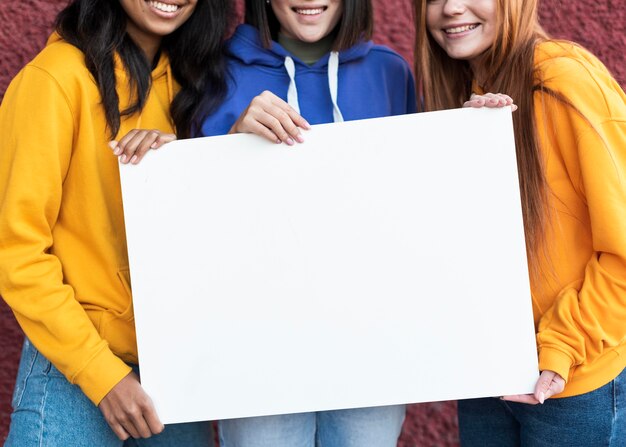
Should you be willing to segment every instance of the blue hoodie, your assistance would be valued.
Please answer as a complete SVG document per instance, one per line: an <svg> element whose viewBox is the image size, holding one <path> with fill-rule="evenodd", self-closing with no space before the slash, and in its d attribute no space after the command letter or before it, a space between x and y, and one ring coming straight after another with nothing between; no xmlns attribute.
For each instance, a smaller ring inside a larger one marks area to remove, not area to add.
<svg viewBox="0 0 626 447"><path fill-rule="evenodd" d="M407 62L399 55L387 47L375 45L370 41L360 43L340 53L331 52L310 66L289 53L275 41L269 49L264 48L256 28L245 24L238 27L227 44L229 77L228 92L225 100L201 125L201 136L209 136L226 134L254 97L268 90L286 101L311 124L316 124L396 115L416 112L416 101L414 80Z"/></svg>

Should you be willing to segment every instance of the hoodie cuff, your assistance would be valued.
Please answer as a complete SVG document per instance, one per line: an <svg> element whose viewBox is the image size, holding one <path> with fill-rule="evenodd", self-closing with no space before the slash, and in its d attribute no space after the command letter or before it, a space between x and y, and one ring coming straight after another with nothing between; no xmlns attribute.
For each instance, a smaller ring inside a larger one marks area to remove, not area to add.
<svg viewBox="0 0 626 447"><path fill-rule="evenodd" d="M569 355L557 349L544 347L540 349L539 358L539 367L540 371L549 370L557 373L568 383L573 364L573 361Z"/></svg>
<svg viewBox="0 0 626 447"><path fill-rule="evenodd" d="M132 371L131 367L124 363L121 359L111 352L109 348L105 347L93 357L89 363L77 374L72 378L72 382L79 386L88 398L97 406L101 401L111 390L116 385L127 375Z"/></svg>

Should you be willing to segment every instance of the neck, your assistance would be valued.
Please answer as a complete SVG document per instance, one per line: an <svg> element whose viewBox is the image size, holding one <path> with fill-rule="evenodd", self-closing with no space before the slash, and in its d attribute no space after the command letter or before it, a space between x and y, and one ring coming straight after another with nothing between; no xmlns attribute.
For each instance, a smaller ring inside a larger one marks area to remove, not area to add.
<svg viewBox="0 0 626 447"><path fill-rule="evenodd" d="M279 32L278 39L278 43L290 53L308 65L312 65L331 51L335 38L334 34L332 33L316 42L304 42L297 39L290 38Z"/></svg>
<svg viewBox="0 0 626 447"><path fill-rule="evenodd" d="M159 49L160 47L161 46L158 45L148 48L141 47L141 48L146 56L151 67L153 67L156 65L157 61L155 60L158 54L159 54Z"/></svg>
<svg viewBox="0 0 626 447"><path fill-rule="evenodd" d="M161 37L144 33L137 29L132 23L128 23L127 28L127 33L133 41L144 53L148 61L150 66L152 66L156 63L155 59L158 55L161 44Z"/></svg>

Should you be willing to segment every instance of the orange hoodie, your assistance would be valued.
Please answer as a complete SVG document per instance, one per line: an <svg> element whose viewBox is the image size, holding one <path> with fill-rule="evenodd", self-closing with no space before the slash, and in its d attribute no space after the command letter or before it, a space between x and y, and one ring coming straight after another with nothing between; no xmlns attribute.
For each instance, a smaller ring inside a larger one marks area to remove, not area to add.
<svg viewBox="0 0 626 447"><path fill-rule="evenodd" d="M54 34L42 52L19 73L9 86L0 109L0 270L0 294L12 309L27 337L71 382L78 385L96 405L131 370L125 363L137 363L137 354L118 166L118 161L107 144L109 137L100 96L92 76L85 66L83 53ZM142 112L122 119L119 136L139 126L174 132L168 110L176 87L171 77L167 56L162 56L152 74L152 87ZM117 88L121 109L130 103L127 74L116 60Z"/></svg>
<svg viewBox="0 0 626 447"><path fill-rule="evenodd" d="M599 60L582 48L571 43L554 41L540 44L535 52L535 66L545 86L567 98L571 106L540 92L535 93L535 109L539 139L544 158L552 211L550 227L547 231L548 262L540 268L545 275L541 284L532 284L533 306L537 331L540 370L554 370L568 381L561 397L576 395L594 390L611 381L626 367L626 95Z"/></svg>

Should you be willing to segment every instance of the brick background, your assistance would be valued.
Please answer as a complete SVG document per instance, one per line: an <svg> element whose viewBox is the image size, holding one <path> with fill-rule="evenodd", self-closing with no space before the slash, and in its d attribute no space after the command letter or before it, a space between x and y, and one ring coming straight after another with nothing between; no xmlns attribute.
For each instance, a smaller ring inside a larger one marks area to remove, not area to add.
<svg viewBox="0 0 626 447"><path fill-rule="evenodd" d="M541 9L541 17L544 27L555 36L574 40L587 47L605 62L622 86L626 86L626 63L624 59L624 49L626 45L626 2L622 0L544 0ZM44 45L55 14L66 2L62 0L25 0L8 2L3 0L0 10L0 99L14 74ZM404 447L417 446L458 446L457 426L454 402L435 403L410 406L400 445ZM2 302L0 306L0 441L6 436L10 415L10 403L22 339L22 335L8 307ZM394 48L410 61L413 36L411 18L410 0L374 0L376 16L375 40Z"/></svg>

